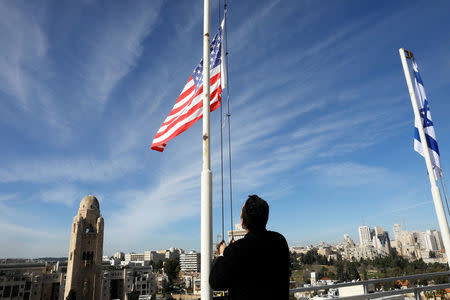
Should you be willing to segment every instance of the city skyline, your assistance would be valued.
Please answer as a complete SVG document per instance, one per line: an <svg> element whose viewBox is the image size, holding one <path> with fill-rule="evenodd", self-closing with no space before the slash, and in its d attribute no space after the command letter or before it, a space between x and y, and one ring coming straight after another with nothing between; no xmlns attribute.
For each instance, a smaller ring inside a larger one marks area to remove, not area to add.
<svg viewBox="0 0 450 300"><path fill-rule="evenodd" d="M200 250L201 123L197 124L173 140L162 154L150 150L152 139L202 55L202 4L159 1L84 1L68 3L41 0L33 2L13 1L0 3L0 104L0 130L4 147L0 149L0 237L0 257L68 256L71 222L81 199L89 193L98 198L105 222L104 253L113 253L119 249L125 252L175 247ZM238 223L240 209L249 194L257 194L270 203L269 229L283 233L291 245L341 241L344 233L357 238L357 223L380 225L391 233L393 224L403 222L420 231L438 227L424 161L413 149L413 114L398 52L400 46L414 52L429 99L444 171L450 156L450 104L447 100L450 93L449 31L450 21L446 16L450 3L441 0L430 4L418 1L363 3L359 1L334 2L262 1L229 2L228 34L233 164L233 223ZM219 109L212 113L213 239L221 233L219 139ZM211 33L219 24L217 2L212 2ZM230 229L228 192L225 188L225 231Z"/></svg>
<svg viewBox="0 0 450 300"><path fill-rule="evenodd" d="M191 251L200 253L198 248L183 248L174 244L164 248L154 248L146 247L132 250L128 251L123 249L114 249L109 252L103 252L103 257L114 257L118 253L129 254L127 255L134 254L143 255L144 252L149 253L146 255L151 255L150 252L159 252L166 251L172 252L172 249L179 250L183 251L183 253L187 253ZM348 236L359 245L361 241L357 234L356 236L352 236L347 233L342 233L340 238L335 242L329 241L324 240L313 243L299 244L294 244L290 243L288 247L304 247L306 248L311 246L315 247L319 246L323 243L329 245L339 245L345 243L345 236L349 235ZM396 223L392 226L400 225L402 233L405 231L410 233L417 232L425 233L430 230L440 232L438 228L426 228L425 230L411 229L403 228L401 224ZM0 259L5 259L9 258L14 259L36 259L49 257L50 258L53 256L27 257L1 257L0 255ZM390 240L393 241L395 240L393 230L376 225L373 228L378 227L382 227L384 231L388 232ZM367 225L355 225L356 231L358 231L360 227L367 226L371 229L372 227ZM67 257L67 255L63 255L60 257ZM54 256L55 258L59 258L58 256ZM370 241L370 245L373 243Z"/></svg>

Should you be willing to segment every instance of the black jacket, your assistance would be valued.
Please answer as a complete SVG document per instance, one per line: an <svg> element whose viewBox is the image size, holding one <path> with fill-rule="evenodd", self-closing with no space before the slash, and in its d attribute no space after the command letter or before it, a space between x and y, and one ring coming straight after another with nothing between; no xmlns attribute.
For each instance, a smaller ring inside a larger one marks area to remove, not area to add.
<svg viewBox="0 0 450 300"><path fill-rule="evenodd" d="M215 290L228 290L231 300L271 299L280 300L289 299L289 290L290 262L288 245L284 237L280 233L269 231L265 231L258 233L248 232L244 238L237 241L229 245L224 251L223 256L219 256L214 263L209 278L210 285Z"/></svg>

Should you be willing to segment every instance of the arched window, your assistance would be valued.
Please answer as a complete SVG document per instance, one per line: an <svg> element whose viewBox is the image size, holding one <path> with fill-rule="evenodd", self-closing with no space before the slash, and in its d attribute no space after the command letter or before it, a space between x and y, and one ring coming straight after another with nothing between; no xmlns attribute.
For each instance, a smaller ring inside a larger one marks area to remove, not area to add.
<svg viewBox="0 0 450 300"><path fill-rule="evenodd" d="M86 252L83 252L82 255L82 259L83 261L86 260Z"/></svg>
<svg viewBox="0 0 450 300"><path fill-rule="evenodd" d="M93 226L91 225L93 224L88 223L86 226L85 233L95 233L95 230Z"/></svg>

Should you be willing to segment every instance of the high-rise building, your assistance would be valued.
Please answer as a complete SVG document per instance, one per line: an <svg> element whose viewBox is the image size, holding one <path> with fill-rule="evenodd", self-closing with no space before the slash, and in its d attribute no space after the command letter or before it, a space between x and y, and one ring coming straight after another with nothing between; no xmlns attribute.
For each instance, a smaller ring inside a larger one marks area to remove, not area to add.
<svg viewBox="0 0 450 300"><path fill-rule="evenodd" d="M176 248L172 247L170 249L166 251L165 256L166 259L175 259L179 260L180 254L182 253L181 249Z"/></svg>
<svg viewBox="0 0 450 300"><path fill-rule="evenodd" d="M391 253L391 248L390 239L388 233L388 232L380 230L381 227L377 227L379 228L378 231L376 226L375 231L375 232L379 232L373 237L373 245L376 250L386 255L390 253Z"/></svg>
<svg viewBox="0 0 450 300"><path fill-rule="evenodd" d="M181 271L186 272L200 272L200 253L198 253L194 251L189 251L191 252L180 254L180 267Z"/></svg>
<svg viewBox="0 0 450 300"><path fill-rule="evenodd" d="M401 225L399 224L394 224L393 227L394 238L397 242L399 240L402 232L401 227Z"/></svg>
<svg viewBox="0 0 450 300"><path fill-rule="evenodd" d="M236 241L244 237L247 233L248 232L244 229L243 229L241 224L239 223L237 224L235 224L235 229L232 231L228 231L228 242L230 243L233 238L235 242Z"/></svg>
<svg viewBox="0 0 450 300"><path fill-rule="evenodd" d="M384 231L383 232L382 226L377 226L373 229L375 230L375 235L382 235Z"/></svg>
<svg viewBox="0 0 450 300"><path fill-rule="evenodd" d="M435 230L431 230L432 235L433 234L436 241L437 246L437 250L439 250L439 251L443 249L444 249L444 247L441 234L440 231Z"/></svg>
<svg viewBox="0 0 450 300"><path fill-rule="evenodd" d="M165 256L165 254L162 254L155 251L144 251L144 261L153 261L154 263L158 263L159 261L164 260Z"/></svg>
<svg viewBox="0 0 450 300"><path fill-rule="evenodd" d="M350 237L348 234L344 234L344 241L345 245L351 247L355 247L355 243L354 242Z"/></svg>
<svg viewBox="0 0 450 300"><path fill-rule="evenodd" d="M424 238L423 232L421 232L416 230L412 232L412 236L413 242L415 245L421 249L426 249L426 246Z"/></svg>
<svg viewBox="0 0 450 300"><path fill-rule="evenodd" d="M145 255L144 253L129 253L125 254L125 261L144 261Z"/></svg>
<svg viewBox="0 0 450 300"><path fill-rule="evenodd" d="M103 271L102 282L102 294L100 300L128 299L127 294L133 291L138 292L143 297L145 295L149 297L157 293L156 282L156 277L152 270L151 266L128 266L124 267L111 267Z"/></svg>
<svg viewBox="0 0 450 300"><path fill-rule="evenodd" d="M367 246L372 244L372 234L369 226L365 226L365 225L363 226L359 226L358 230L359 234L360 244L362 246Z"/></svg>
<svg viewBox="0 0 450 300"><path fill-rule="evenodd" d="M438 250L438 248L434 234L430 231L432 230L427 230L427 231L423 233L423 237L425 244L425 249L429 251L434 251Z"/></svg>
<svg viewBox="0 0 450 300"><path fill-rule="evenodd" d="M74 217L72 225L66 282L64 299L70 295L74 295L77 299L96 300L101 298L101 272L103 249L104 221L100 213L99 203L96 197L89 195L82 199L77 215Z"/></svg>
<svg viewBox="0 0 450 300"><path fill-rule="evenodd" d="M114 258L118 259L122 261L125 260L125 255L124 253L119 251L120 252L116 252L114 255Z"/></svg>

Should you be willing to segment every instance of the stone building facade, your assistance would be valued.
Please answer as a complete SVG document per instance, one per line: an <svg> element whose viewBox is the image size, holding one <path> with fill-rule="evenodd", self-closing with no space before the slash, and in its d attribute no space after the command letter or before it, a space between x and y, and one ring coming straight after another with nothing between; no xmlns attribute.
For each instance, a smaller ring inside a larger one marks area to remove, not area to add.
<svg viewBox="0 0 450 300"><path fill-rule="evenodd" d="M96 300L101 298L101 275L103 248L104 221L101 216L99 203L96 197L89 195L82 199L77 215L74 218L71 230L70 249L69 248L67 275L64 298L68 297L69 293L74 293L77 299Z"/></svg>
<svg viewBox="0 0 450 300"><path fill-rule="evenodd" d="M11 300L62 300L64 292L66 267L65 263L46 264L48 263L15 263L11 264L0 264L0 299Z"/></svg>

